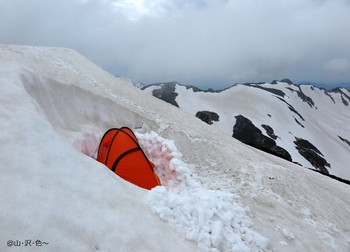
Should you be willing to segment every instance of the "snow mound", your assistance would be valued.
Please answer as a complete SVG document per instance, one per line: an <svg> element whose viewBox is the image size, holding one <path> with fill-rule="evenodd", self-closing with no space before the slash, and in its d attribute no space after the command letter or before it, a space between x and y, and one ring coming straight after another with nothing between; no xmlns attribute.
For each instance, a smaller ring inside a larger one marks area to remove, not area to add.
<svg viewBox="0 0 350 252"><path fill-rule="evenodd" d="M159 215L161 219L167 222L178 230L186 233L187 239L196 241L201 249L215 251L219 250L232 251L250 251L248 244L254 244L263 249L267 246L270 240L252 230L253 222L249 216L250 212L249 207L243 207L235 201L238 196L228 192L211 190L202 187L200 183L196 181L192 174L188 164L181 160L182 155L177 149L173 141L162 138L154 132L144 134L136 133L140 143L148 156L156 165L156 171L160 178L163 185L152 189L145 197L145 201L152 209L155 214Z"/></svg>

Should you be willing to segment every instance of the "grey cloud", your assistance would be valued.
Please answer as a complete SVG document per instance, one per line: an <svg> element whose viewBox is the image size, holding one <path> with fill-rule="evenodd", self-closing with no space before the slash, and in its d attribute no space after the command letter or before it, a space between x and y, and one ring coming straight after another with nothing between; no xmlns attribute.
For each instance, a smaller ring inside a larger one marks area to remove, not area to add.
<svg viewBox="0 0 350 252"><path fill-rule="evenodd" d="M344 58L337 58L339 59L334 59L330 61L325 64L325 69L334 73L335 74L345 74L349 72L350 70L350 64L349 60L348 60Z"/></svg>
<svg viewBox="0 0 350 252"><path fill-rule="evenodd" d="M121 74L147 83L151 82L177 80L186 84L209 85L227 85L231 83L251 81L266 81L287 77L295 81L303 80L327 82L350 81L350 74L347 68L350 61L350 6L349 1L341 0L314 1L310 0L282 1L267 0L263 1L232 0L182 1L160 0L148 1L147 12L135 15L131 19L127 12L130 8L121 6L126 1L90 0L83 1L1 0L0 5L0 43L13 44L22 44L69 47L76 50L103 68L116 75Z"/></svg>

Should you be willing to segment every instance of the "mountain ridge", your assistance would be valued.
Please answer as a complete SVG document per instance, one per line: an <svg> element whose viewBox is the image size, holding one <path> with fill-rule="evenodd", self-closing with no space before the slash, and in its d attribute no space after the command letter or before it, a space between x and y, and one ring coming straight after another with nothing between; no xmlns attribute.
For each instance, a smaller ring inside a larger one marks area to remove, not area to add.
<svg viewBox="0 0 350 252"><path fill-rule="evenodd" d="M290 118L288 125L296 124L291 129L283 133L285 137L277 139L279 146L286 150L293 157L293 161L307 168L313 168L327 175L331 174L346 180L350 179L350 172L340 166L346 166L346 161L340 162L326 151L319 153L315 151L317 145L327 150L326 144L331 142L334 148L342 147L342 159L349 150L344 144L350 136L347 130L341 130L342 125L350 122L349 114L350 92L347 88L340 87L330 90L307 84L298 85L286 78L279 81L275 80L270 83L246 83L233 85L225 89L216 91L210 90L202 90L194 86L184 85L177 82L157 83L145 86L142 90L185 111L218 128L227 134L234 137L235 133L231 134L236 122L234 118L240 115L245 116L247 120L254 120L253 124L262 130L260 138L270 137L261 125L265 125L278 132L285 131L283 121L285 116ZM241 113L238 107L247 105L252 94L255 98L256 107L250 106L251 110ZM340 134L324 129L326 124L341 132ZM262 149L270 153L275 151L269 150L263 143L260 147L253 144L257 148ZM320 122L326 113L329 120L324 125ZM231 100L237 99L237 93L241 93L240 104ZM262 118L265 113L269 118L277 116L277 120ZM278 112L277 108L281 108L283 113ZM251 134L258 136L255 130ZM337 118L332 125L332 118ZM229 111L237 109L237 113ZM223 104L226 100L227 109ZM268 112L270 108L274 113ZM224 127L225 123L231 125ZM269 120L274 122L268 124ZM244 143L250 144L248 140ZM222 118L216 120L212 118ZM345 140L341 140L338 135ZM319 140L324 137L324 141ZM310 148L312 144L315 148ZM320 132L319 128L323 128Z"/></svg>
<svg viewBox="0 0 350 252"><path fill-rule="evenodd" d="M151 86L158 85L156 86L163 84L168 85L172 83L175 83L179 85L187 87L188 89L192 88L195 92L221 92L231 88L237 85L251 85L256 84L256 85L269 83L267 82L253 82L235 83L231 85L224 88L219 89L215 89L211 87L207 88L208 89L203 89L196 86L192 85L183 84L177 81L167 81L163 82L158 82L146 84L142 83L141 82L142 86L133 85L143 90ZM278 82L284 82L290 84L290 85L301 86L305 85L310 86L310 85L316 88L318 88L322 90L331 91L342 88L346 89L350 91L350 82L339 83L335 84L324 84L320 83L303 81L296 83L292 82L289 78L285 78L281 80L276 80L276 79L271 81L270 84L275 84ZM127 77L122 77L125 78L132 80L128 78ZM123 76L115 76L117 77L121 77ZM135 82L138 83L140 82Z"/></svg>

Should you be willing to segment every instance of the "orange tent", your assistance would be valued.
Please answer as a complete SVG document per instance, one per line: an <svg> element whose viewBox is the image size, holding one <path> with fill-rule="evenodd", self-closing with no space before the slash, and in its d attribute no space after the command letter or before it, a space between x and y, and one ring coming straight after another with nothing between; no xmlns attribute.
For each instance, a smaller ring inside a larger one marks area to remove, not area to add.
<svg viewBox="0 0 350 252"><path fill-rule="evenodd" d="M132 130L126 127L119 128L113 128L107 131L102 138L99 146L97 160L98 161L104 164L110 169L122 178L140 187L147 189L151 189L156 186L160 185L160 181L158 177L154 172L154 164L150 162L141 148L138 143L138 141Z"/></svg>

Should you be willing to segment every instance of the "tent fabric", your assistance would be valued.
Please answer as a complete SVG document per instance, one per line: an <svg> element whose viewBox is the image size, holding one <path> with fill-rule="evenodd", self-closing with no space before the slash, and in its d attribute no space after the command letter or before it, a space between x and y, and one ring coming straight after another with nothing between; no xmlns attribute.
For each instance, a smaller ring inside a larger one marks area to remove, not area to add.
<svg viewBox="0 0 350 252"><path fill-rule="evenodd" d="M150 190L156 186L160 185L160 181L158 177L154 172L154 164L150 161L148 159L140 146L136 137L131 129L126 127L120 128L113 128L107 131L102 138L98 149L97 160L105 165L119 176L124 179L140 187Z"/></svg>

